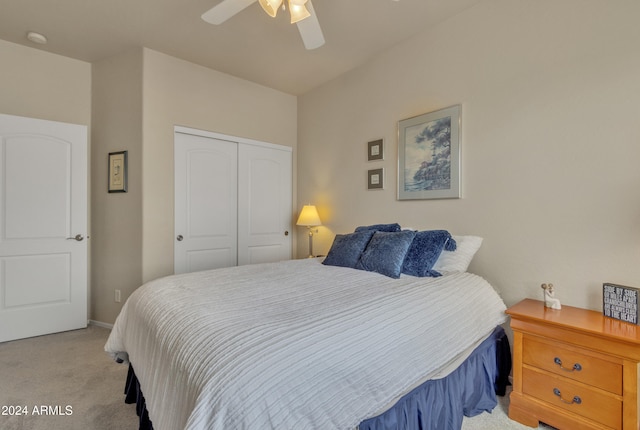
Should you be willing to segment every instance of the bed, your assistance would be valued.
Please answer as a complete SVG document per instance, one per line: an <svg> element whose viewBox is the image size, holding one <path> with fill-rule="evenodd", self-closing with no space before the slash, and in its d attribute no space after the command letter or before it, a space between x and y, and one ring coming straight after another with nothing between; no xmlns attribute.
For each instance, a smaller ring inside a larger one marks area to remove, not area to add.
<svg viewBox="0 0 640 430"><path fill-rule="evenodd" d="M429 428L460 428L463 414L472 416L496 406L495 391L503 391L510 368L509 344L500 326L505 320L505 305L492 286L480 277L462 270L442 270L431 276L413 276L402 273L396 278L380 271L325 263L332 257L331 250L326 259L309 259L243 266L172 276L147 283L132 294L123 307L104 349L117 361L131 364L126 388L130 400L138 401L142 427L158 430L191 429L358 429L365 430ZM372 236L359 252L362 257L373 240Z"/></svg>

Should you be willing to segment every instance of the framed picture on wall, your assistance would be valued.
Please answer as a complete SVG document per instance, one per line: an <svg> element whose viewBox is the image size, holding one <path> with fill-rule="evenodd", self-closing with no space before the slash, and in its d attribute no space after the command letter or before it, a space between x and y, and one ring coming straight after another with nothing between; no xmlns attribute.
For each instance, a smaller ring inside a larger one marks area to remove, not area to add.
<svg viewBox="0 0 640 430"><path fill-rule="evenodd" d="M371 141L367 143L368 157L368 161L384 160L384 143L383 139L376 139L378 140Z"/></svg>
<svg viewBox="0 0 640 430"><path fill-rule="evenodd" d="M382 167L377 169L368 170L368 184L367 189L370 190L384 189L384 171Z"/></svg>
<svg viewBox="0 0 640 430"><path fill-rule="evenodd" d="M127 151L121 151L119 152L113 152L108 154L108 192L110 193L127 192Z"/></svg>
<svg viewBox="0 0 640 430"><path fill-rule="evenodd" d="M399 121L398 132L399 139L398 158L398 200L460 198L460 125L461 105L456 105L451 107Z"/></svg>

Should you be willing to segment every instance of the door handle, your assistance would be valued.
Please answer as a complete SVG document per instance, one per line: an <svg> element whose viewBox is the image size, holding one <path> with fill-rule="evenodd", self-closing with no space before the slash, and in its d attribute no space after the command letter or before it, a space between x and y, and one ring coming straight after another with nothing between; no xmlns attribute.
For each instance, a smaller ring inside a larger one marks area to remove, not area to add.
<svg viewBox="0 0 640 430"><path fill-rule="evenodd" d="M182 241L184 239L182 235L178 235L176 239L179 241Z"/></svg>
<svg viewBox="0 0 640 430"><path fill-rule="evenodd" d="M71 240L82 241L84 238L82 234L78 234L73 237L69 237L65 239L67 240Z"/></svg>
<svg viewBox="0 0 640 430"><path fill-rule="evenodd" d="M290 235L289 234L289 231L285 231L284 234L286 236Z"/></svg>

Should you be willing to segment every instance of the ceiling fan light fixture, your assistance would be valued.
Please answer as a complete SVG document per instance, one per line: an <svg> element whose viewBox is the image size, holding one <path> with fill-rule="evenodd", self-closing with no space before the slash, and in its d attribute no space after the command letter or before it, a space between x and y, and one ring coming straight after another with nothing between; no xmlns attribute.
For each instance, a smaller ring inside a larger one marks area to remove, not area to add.
<svg viewBox="0 0 640 430"><path fill-rule="evenodd" d="M310 12L306 8L305 4L307 0L289 0L289 7L291 18L291 25L311 16Z"/></svg>
<svg viewBox="0 0 640 430"><path fill-rule="evenodd" d="M263 9L268 15L272 17L276 17L277 12L279 7L280 7L283 2L283 0L259 0L259 3Z"/></svg>
<svg viewBox="0 0 640 430"><path fill-rule="evenodd" d="M288 5L290 9L291 22L296 24L304 45L307 50L317 49L325 44L325 39L318 18L311 0L264 0L218 0L218 4L202 14L202 18L205 22L216 25L222 24L240 12L258 2L266 13L273 17L277 15L277 8L282 7L284 11Z"/></svg>

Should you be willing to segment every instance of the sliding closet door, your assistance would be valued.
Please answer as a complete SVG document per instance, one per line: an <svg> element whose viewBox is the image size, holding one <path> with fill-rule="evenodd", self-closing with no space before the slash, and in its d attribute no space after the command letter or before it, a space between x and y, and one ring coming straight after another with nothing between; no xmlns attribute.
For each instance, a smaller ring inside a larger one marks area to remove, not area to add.
<svg viewBox="0 0 640 430"><path fill-rule="evenodd" d="M291 258L292 199L292 148L233 137L205 131L176 127L175 136L175 222L174 273L182 273L240 265L280 261Z"/></svg>
<svg viewBox="0 0 640 430"><path fill-rule="evenodd" d="M239 145L238 192L238 265L251 264L291 259L292 188L292 154L289 148L278 149L277 147L246 144Z"/></svg>
<svg viewBox="0 0 640 430"><path fill-rule="evenodd" d="M237 143L224 140L176 132L174 145L175 149L175 224L174 269L175 273L182 273L233 266L237 265Z"/></svg>

